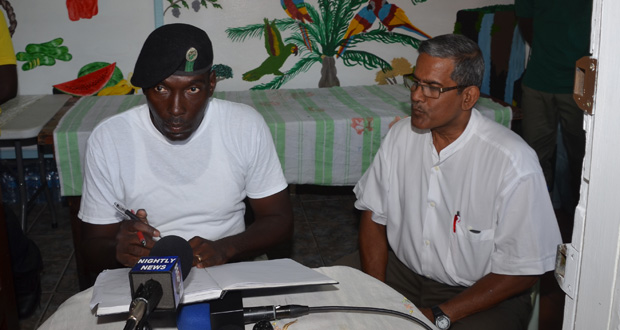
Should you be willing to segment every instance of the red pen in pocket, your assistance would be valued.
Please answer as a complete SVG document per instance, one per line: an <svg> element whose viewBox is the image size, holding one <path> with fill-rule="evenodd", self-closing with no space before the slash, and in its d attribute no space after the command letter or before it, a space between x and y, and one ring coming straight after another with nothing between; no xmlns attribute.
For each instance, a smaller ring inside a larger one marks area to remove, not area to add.
<svg viewBox="0 0 620 330"><path fill-rule="evenodd" d="M454 217L453 224L453 232L456 233L456 226L457 222L460 222L460 213L461 212L457 211Z"/></svg>

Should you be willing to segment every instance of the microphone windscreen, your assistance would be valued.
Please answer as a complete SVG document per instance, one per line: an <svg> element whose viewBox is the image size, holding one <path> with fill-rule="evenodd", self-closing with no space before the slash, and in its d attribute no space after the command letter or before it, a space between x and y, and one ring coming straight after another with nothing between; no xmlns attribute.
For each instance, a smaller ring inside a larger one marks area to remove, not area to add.
<svg viewBox="0 0 620 330"><path fill-rule="evenodd" d="M188 241L178 236L172 235L164 237L157 241L151 250L149 256L178 256L180 261L182 276L183 280L185 280L191 269L193 262L193 251Z"/></svg>
<svg viewBox="0 0 620 330"><path fill-rule="evenodd" d="M179 330L195 330L202 329L207 330L211 329L210 308L210 303L199 303L184 305L180 305L177 311L177 320L176 325Z"/></svg>

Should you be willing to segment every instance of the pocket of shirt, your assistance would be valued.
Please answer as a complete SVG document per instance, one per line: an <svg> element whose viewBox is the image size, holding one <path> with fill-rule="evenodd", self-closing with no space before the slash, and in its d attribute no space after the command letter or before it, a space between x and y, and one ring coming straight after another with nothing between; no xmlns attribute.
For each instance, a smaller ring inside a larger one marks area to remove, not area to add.
<svg viewBox="0 0 620 330"><path fill-rule="evenodd" d="M456 224L456 232L451 235L450 242L450 249L448 259L447 273L456 281L461 283L470 285L489 272L490 268L491 256L494 246L494 235L495 231L492 229L478 229L467 225L463 218L462 221Z"/></svg>

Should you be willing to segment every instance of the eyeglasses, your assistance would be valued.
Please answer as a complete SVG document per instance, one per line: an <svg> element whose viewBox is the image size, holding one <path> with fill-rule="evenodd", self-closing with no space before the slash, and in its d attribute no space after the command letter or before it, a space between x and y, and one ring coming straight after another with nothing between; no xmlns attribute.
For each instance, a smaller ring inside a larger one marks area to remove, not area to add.
<svg viewBox="0 0 620 330"><path fill-rule="evenodd" d="M466 86L439 87L423 84L416 78L414 77L413 73L404 75L404 85L408 88L414 93L418 87L421 87L423 95L426 97L437 99L443 93L453 90L468 87Z"/></svg>

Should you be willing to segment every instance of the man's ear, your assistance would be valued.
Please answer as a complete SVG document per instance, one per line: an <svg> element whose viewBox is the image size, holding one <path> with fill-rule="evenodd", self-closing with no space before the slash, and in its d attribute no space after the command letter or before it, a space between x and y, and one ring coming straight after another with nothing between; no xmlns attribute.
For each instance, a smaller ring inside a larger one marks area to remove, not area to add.
<svg viewBox="0 0 620 330"><path fill-rule="evenodd" d="M217 83L217 81L216 72L213 70L212 69L209 75L209 86L210 90L208 94L209 99L213 94L215 90Z"/></svg>
<svg viewBox="0 0 620 330"><path fill-rule="evenodd" d="M462 95L463 95L462 102L462 109L465 110L470 110L475 105L478 100L480 96L480 91L478 87L476 86L468 86L463 90Z"/></svg>

